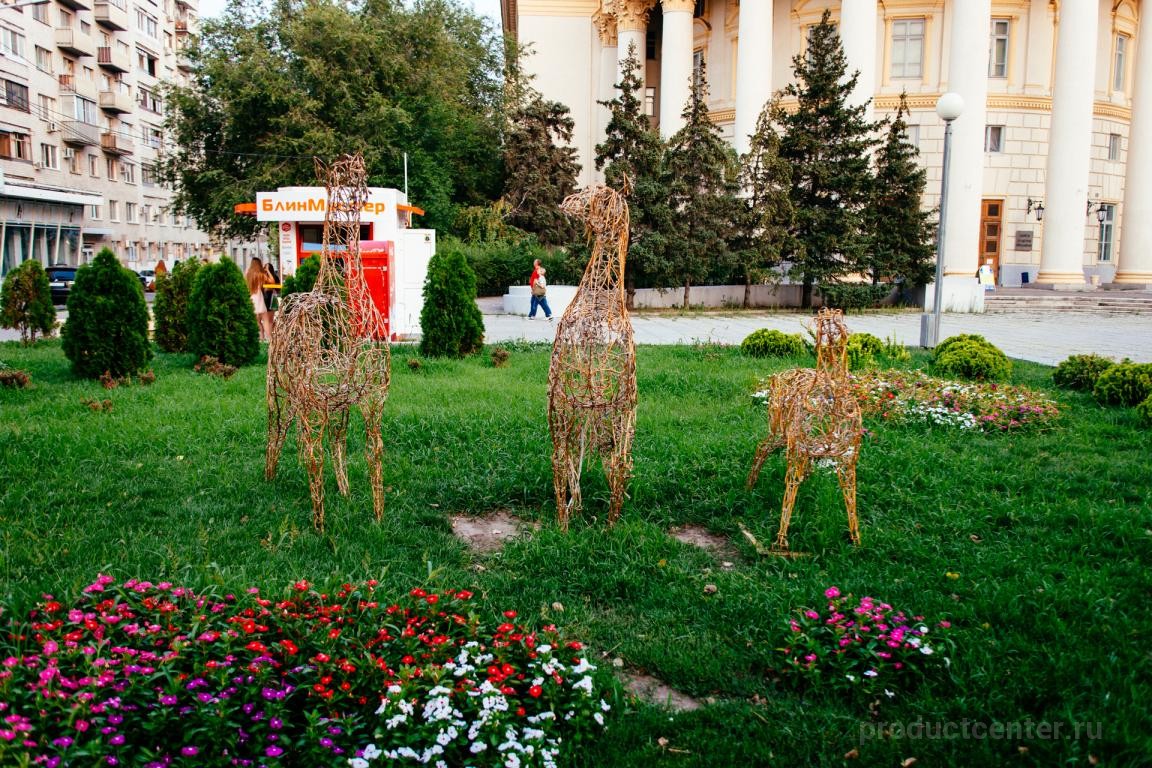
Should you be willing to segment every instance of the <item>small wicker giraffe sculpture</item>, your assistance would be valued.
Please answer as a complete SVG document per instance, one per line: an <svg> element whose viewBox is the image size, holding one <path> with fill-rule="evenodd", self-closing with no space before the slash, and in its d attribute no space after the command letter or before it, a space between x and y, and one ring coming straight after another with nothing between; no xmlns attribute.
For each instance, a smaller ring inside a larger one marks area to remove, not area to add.
<svg viewBox="0 0 1152 768"><path fill-rule="evenodd" d="M769 385L768 437L758 445L747 485L753 488L766 457L780 447L786 447L787 470L780 528L772 548L785 553L788 549L787 534L798 488L811 471L814 463L831 462L835 467L847 510L850 537L855 545L860 543L856 503L856 468L863 429L859 404L853 393L848 375L846 352L849 333L843 321L842 311L824 308L815 319L817 369L794 369L772 376Z"/></svg>
<svg viewBox="0 0 1152 768"><path fill-rule="evenodd" d="M633 331L626 307L622 280L628 243L629 211L623 194L601 184L565 198L560 208L571 217L582 219L593 251L575 297L559 322L550 363L548 419L553 442L552 466L560 527L567 531L570 516L582 509L580 485L581 471L586 455L599 454L611 492L608 521L611 526L619 517L632 469L631 447L634 434L637 396Z"/></svg>
<svg viewBox="0 0 1152 768"><path fill-rule="evenodd" d="M359 406L366 425L366 450L376 519L381 520L384 506L382 459L381 416L390 381L390 352L386 324L372 300L363 273L359 247L361 210L368 197L363 157L356 155L339 157L330 167L316 160L317 175L328 189L320 269L313 291L287 296L281 308L269 349L267 384L268 434L265 475L273 479L282 447L293 420L299 423L299 454L308 471L315 527L322 531L325 525L323 468L326 433L340 493L349 493L346 465L346 437L351 407Z"/></svg>

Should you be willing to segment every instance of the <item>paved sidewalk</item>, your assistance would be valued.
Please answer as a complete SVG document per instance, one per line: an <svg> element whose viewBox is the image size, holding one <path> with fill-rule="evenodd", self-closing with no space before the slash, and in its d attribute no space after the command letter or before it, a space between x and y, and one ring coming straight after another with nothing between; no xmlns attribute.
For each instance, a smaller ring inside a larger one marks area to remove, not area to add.
<svg viewBox="0 0 1152 768"><path fill-rule="evenodd" d="M1138 362L1152 362L1152 315L1041 311L1025 313L982 314L943 314L941 320L941 338L961 333L981 334L1011 357L1054 365L1072 354L1095 353L1119 359L1126 357ZM676 344L709 341L736 345L757 328L772 328L787 332L803 332L804 315L796 313L738 312L704 313L660 313L642 312L631 315L637 344ZM514 340L549 341L554 338L555 326L538 317L530 321L526 317L503 314L499 299L480 299L488 344ZM920 316L919 312L848 315L846 321L850 330L867 332L884 339L891 337L909 346L917 346L920 338Z"/></svg>

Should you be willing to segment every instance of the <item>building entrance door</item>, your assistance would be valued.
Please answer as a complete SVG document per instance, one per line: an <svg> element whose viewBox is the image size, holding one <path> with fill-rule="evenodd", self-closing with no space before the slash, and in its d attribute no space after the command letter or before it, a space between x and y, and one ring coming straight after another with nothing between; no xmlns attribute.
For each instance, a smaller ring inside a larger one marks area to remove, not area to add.
<svg viewBox="0 0 1152 768"><path fill-rule="evenodd" d="M996 284L1000 285L1000 263L1002 232L1003 200L984 199L982 203L981 212L981 235L979 245L980 250L977 265L977 269L990 260L994 280Z"/></svg>

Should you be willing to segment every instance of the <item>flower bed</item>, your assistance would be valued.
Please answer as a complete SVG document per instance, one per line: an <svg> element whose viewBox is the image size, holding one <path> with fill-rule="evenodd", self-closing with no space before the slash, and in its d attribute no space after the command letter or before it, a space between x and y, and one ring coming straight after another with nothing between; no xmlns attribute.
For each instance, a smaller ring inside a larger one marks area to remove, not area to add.
<svg viewBox="0 0 1152 768"><path fill-rule="evenodd" d="M888 604L866 596L857 601L834 586L825 591L826 611L805 609L789 621L789 630L782 639L786 674L804 683L827 686L834 689L860 689L869 694L883 692L889 697L895 696L910 675L920 673L938 660L947 665L947 657L937 653L941 640L929 640L930 630L920 615L910 617ZM948 621L940 621L932 638L945 632L951 627Z"/></svg>
<svg viewBox="0 0 1152 768"><path fill-rule="evenodd" d="M395 602L380 599L372 581L324 595L299 581L282 600L265 599L255 587L240 595L198 594L183 587L101 576L71 605L47 595L23 623L6 614L0 644L0 765L87 766L365 766L383 759L439 765L505 766L554 765L560 748L602 729L609 706L599 695L601 687L579 641L565 641L552 625L534 631L515 622L515 612L504 612L494 627L480 622L468 591L415 589Z"/></svg>
<svg viewBox="0 0 1152 768"><path fill-rule="evenodd" d="M1059 416L1059 408L1050 398L1027 388L1004 384L959 382L936 379L917 371L877 370L852 375L864 415L891 421L917 421L940 425L989 431L1007 431L1051 426Z"/></svg>

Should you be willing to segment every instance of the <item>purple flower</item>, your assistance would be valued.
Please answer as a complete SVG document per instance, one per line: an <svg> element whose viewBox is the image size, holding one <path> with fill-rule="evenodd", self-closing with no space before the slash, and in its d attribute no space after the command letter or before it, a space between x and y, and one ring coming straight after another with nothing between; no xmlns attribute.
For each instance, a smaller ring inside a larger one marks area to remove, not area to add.
<svg viewBox="0 0 1152 768"><path fill-rule="evenodd" d="M113 755L108 755L105 760L108 765L113 766L119 766L119 761L117 757Z"/></svg>
<svg viewBox="0 0 1152 768"><path fill-rule="evenodd" d="M176 704L178 700L177 696L171 695L165 695L160 697L160 703L166 706L171 706Z"/></svg>
<svg viewBox="0 0 1152 768"><path fill-rule="evenodd" d="M115 746L119 746L124 744L126 740L124 734L115 734L109 739L109 743Z"/></svg>
<svg viewBox="0 0 1152 768"><path fill-rule="evenodd" d="M269 727L274 730L280 730L283 726L283 721L279 718L275 717L270 720Z"/></svg>
<svg viewBox="0 0 1152 768"><path fill-rule="evenodd" d="M181 747L181 755L186 757L190 757L195 756L199 753L198 747L192 745Z"/></svg>
<svg viewBox="0 0 1152 768"><path fill-rule="evenodd" d="M56 746L65 749L72 745L73 741L71 737L64 736L56 739L52 743Z"/></svg>
<svg viewBox="0 0 1152 768"><path fill-rule="evenodd" d="M273 745L266 748L265 753L269 757L277 757L283 754L284 750L277 746Z"/></svg>

